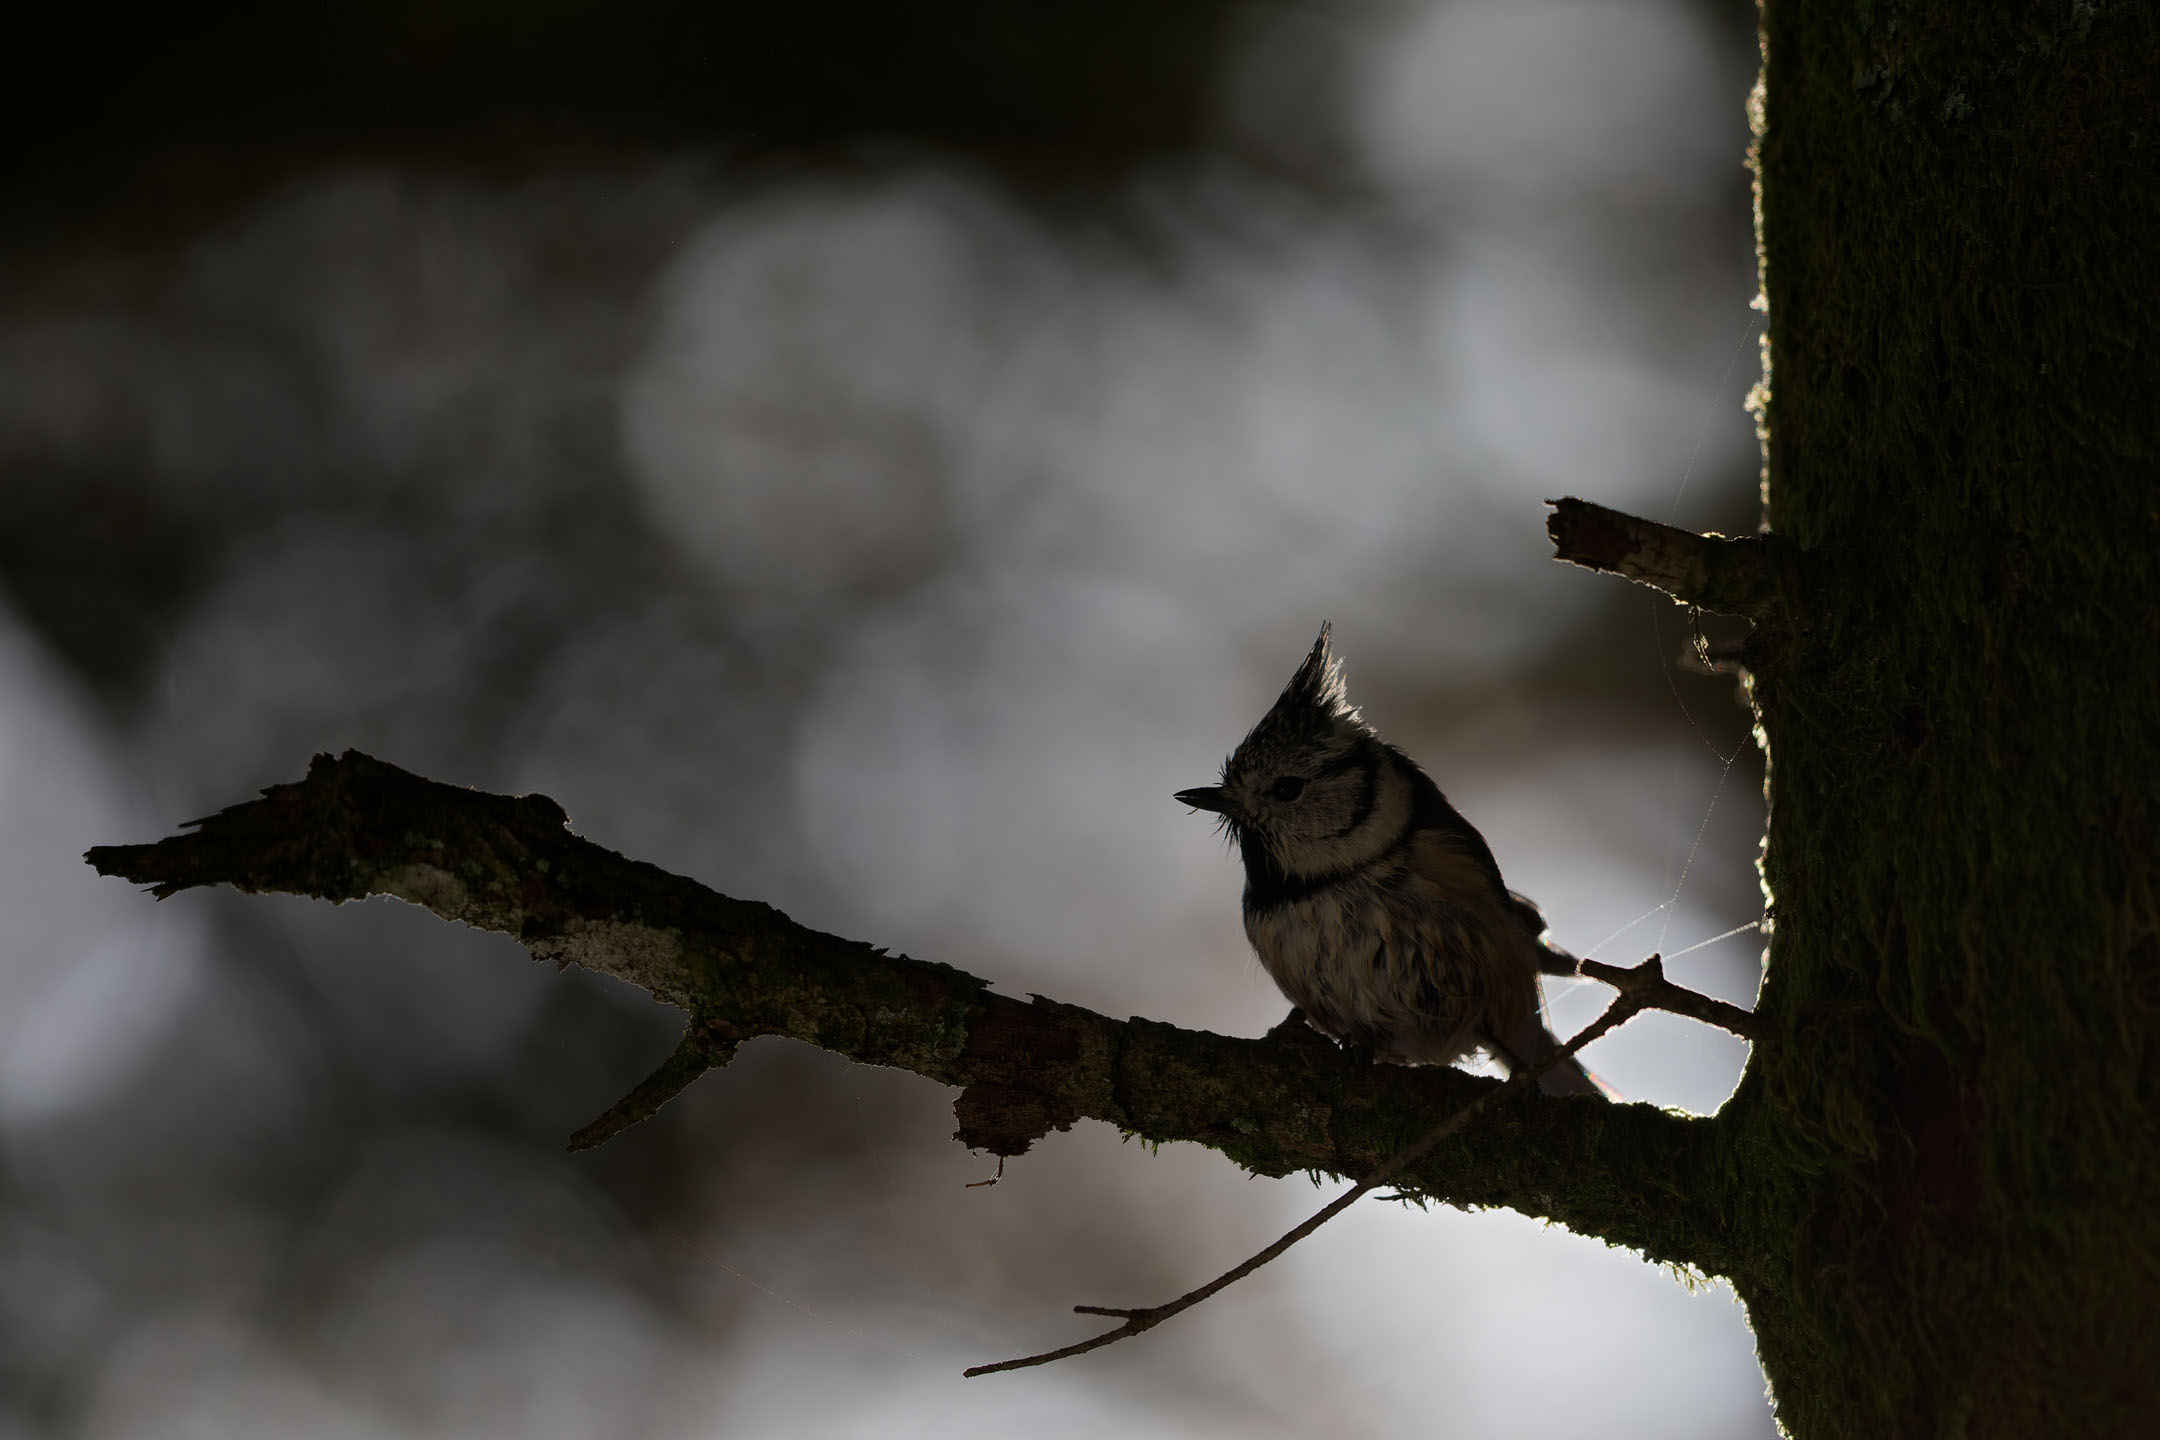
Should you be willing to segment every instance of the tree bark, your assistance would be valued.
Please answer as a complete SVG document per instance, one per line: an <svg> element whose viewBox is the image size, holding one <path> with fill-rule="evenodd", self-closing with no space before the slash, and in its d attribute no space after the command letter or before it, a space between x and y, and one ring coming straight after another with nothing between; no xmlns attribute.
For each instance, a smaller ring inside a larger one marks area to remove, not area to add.
<svg viewBox="0 0 2160 1440"><path fill-rule="evenodd" d="M2160 238L2160 8L1765 3L1756 157L1769 376L1756 398L1765 436L1767 527L1762 537L1699 537L1569 501L1553 519L1561 555L1754 620L1747 679L1771 765L1773 803L1762 867L1775 925L1747 1074L1714 1120L1584 1100L1506 1103L1414 1166L1403 1188L1451 1204L1506 1205L1731 1280L1746 1304L1785 1428L1799 1438L2144 1436L2160 1409L2160 666L2160 292L2152 256ZM688 1013L684 1044L653 1078L577 1138L591 1144L644 1116L751 1035L781 1034L959 1086L960 1138L1004 1156L1084 1116L1147 1138L1207 1143L1256 1173L1366 1174L1492 1081L1367 1063L1294 1026L1248 1041L994 995L976 978L818 933L572 837L553 802L457 791L350 753L160 845L93 850L99 868L174 890L208 882L342 899L387 892L638 984Z"/></svg>
<svg viewBox="0 0 2160 1440"><path fill-rule="evenodd" d="M1803 1437L2151 1435L2160 1424L2160 1063L2160 813L2160 374L2160 104L2160 11L2149 5L1834 5L1764 0L1757 199L1770 380L1761 396L1769 530L1797 550L1776 610L1751 641L1752 689L1775 780L1764 873L1776 924L1760 1015L1768 1035L1721 1119L1738 1188L1739 1287L1786 1427Z"/></svg>

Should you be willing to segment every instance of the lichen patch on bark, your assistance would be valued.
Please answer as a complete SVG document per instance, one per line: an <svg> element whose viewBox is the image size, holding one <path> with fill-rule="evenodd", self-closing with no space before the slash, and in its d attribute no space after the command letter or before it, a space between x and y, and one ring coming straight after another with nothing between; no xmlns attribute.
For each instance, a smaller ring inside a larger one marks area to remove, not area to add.
<svg viewBox="0 0 2160 1440"><path fill-rule="evenodd" d="M610 918L594 919L571 917L553 934L526 939L526 946L536 958L555 962L560 968L575 964L598 973L613 975L654 993L678 989L685 944L681 929Z"/></svg>

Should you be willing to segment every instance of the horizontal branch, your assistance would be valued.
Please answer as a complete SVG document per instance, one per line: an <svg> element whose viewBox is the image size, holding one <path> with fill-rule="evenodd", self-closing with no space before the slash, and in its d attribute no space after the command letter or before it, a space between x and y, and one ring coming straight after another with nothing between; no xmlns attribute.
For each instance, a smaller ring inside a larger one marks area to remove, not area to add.
<svg viewBox="0 0 2160 1440"><path fill-rule="evenodd" d="M1664 592L1677 601L1724 613L1762 619L1778 605L1778 569L1787 547L1779 537L1764 535L1741 537L1706 535L1643 519L1577 498L1555 499L1547 530L1560 560L1623 577Z"/></svg>
<svg viewBox="0 0 2160 1440"><path fill-rule="evenodd" d="M655 1074L575 1139L591 1145L639 1121L747 1039L774 1034L960 1087L958 1139L1004 1157L1081 1118L1100 1119L1151 1142L1190 1141L1214 1147L1254 1173L1367 1176L1418 1139L1443 1115L1499 1084L1446 1067L1412 1068L1363 1061L1300 1025L1248 1040L992 993L981 978L805 928L763 903L737 900L572 835L561 807L543 796L505 797L432 782L352 751L316 758L303 782L276 786L157 844L94 848L86 857L100 872L151 885L160 898L204 884L345 901L383 893L421 905L442 917L514 936L537 957L614 975L687 1012L685 1041ZM1406 1193L1463 1206L1505 1206L1711 1273L1729 1273L1734 1262L1717 1219L1714 1122L1673 1116L1653 1106L1531 1096L1506 1103L1397 1178Z"/></svg>

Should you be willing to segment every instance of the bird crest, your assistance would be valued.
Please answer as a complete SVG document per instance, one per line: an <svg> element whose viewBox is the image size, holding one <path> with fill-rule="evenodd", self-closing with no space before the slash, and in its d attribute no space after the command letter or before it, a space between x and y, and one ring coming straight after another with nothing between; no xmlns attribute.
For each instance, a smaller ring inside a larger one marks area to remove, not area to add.
<svg viewBox="0 0 2160 1440"><path fill-rule="evenodd" d="M1240 771L1255 761L1270 763L1284 755L1333 747L1370 733L1359 711L1347 699L1343 667L1331 650L1331 624L1324 623L1312 648L1271 709L1240 744L1226 765L1226 771Z"/></svg>

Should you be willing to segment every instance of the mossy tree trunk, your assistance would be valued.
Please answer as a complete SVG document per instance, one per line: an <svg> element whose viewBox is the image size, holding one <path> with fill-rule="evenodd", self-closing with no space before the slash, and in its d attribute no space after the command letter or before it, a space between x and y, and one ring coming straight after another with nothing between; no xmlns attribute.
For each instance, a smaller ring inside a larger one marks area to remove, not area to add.
<svg viewBox="0 0 2160 1440"><path fill-rule="evenodd" d="M1581 1099L1496 1104L1392 1183L1444 1202L1507 1206L1733 1280L1749 1311L1784 1426L1802 1440L2160 1434L2160 722L2160 105L2160 9L1832 4L1766 0L1759 174L1771 382L1764 393L1769 531L1740 541L1698 537L1567 501L1552 522L1562 555L1757 621L1745 660L1772 771L1765 868L1776 921L1749 1069L1714 1120ZM577 1141L593 1144L649 1114L750 1036L781 1034L959 1086L960 1137L1004 1156L1085 1116L1152 1139L1206 1143L1255 1172L1369 1174L1495 1081L1359 1062L1298 1026L1246 1041L992 995L977 978L818 933L575 838L550 801L477 795L350 755L164 843L93 850L98 867L172 891L209 882L342 899L387 892L640 985L688 1014L677 1054Z"/></svg>
<svg viewBox="0 0 2160 1440"><path fill-rule="evenodd" d="M1752 658L1754 695L1771 762L1772 815L1764 865L1777 925L1761 1017L1770 1031L1722 1120L1747 1264L1736 1274L1786 1426L1798 1437L2160 1435L2160 875L2160 103L2160 11L2151 6L1765 2L1759 228L1769 315L1768 526L1800 552Z"/></svg>

